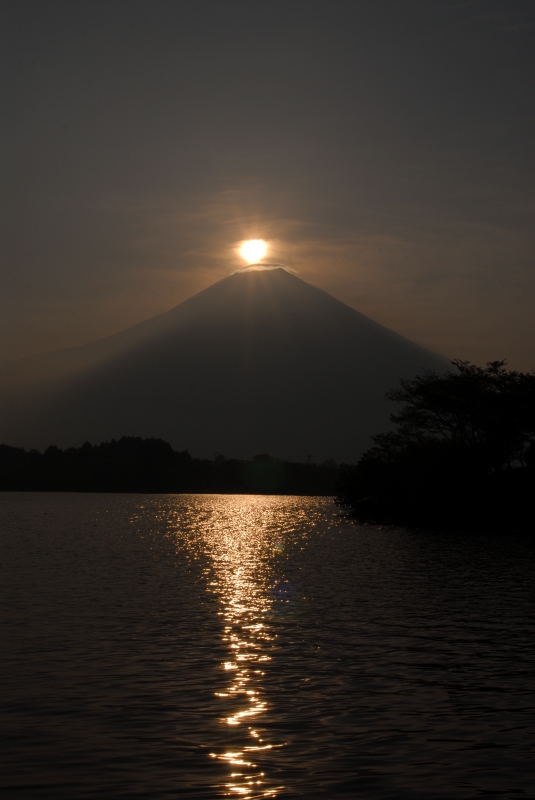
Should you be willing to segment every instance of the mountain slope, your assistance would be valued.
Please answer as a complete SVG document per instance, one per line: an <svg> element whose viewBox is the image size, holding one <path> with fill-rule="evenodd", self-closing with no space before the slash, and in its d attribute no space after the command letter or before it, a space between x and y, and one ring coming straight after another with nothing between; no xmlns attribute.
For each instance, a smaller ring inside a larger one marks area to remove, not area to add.
<svg viewBox="0 0 535 800"><path fill-rule="evenodd" d="M163 314L99 342L26 361L25 368L34 379L21 378L22 368L19 364L19 387L0 414L0 441L39 448L54 443L65 447L130 435L162 437L175 446L201 456L221 452L228 456L248 457L259 452L300 460L311 454L316 461L328 458L353 462L370 443L369 436L386 428L390 410L382 395L402 377L411 377L423 368L443 369L447 362L380 325L282 269L236 273Z"/></svg>

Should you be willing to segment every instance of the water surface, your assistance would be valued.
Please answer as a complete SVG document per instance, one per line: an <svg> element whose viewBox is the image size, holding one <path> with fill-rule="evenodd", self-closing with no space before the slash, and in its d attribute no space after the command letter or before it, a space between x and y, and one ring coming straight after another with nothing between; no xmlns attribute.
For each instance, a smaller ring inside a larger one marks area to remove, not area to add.
<svg viewBox="0 0 535 800"><path fill-rule="evenodd" d="M217 798L221 797L469 798L489 794L505 797L535 797L535 742L534 543L529 538L512 535L451 535L365 527L343 520L331 499L295 497L23 494L0 494L1 749L0 794L7 797Z"/></svg>

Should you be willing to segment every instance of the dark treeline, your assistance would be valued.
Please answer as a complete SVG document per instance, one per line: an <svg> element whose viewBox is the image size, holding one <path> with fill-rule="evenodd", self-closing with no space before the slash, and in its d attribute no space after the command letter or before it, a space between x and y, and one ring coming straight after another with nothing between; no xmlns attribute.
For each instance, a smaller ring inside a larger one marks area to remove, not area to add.
<svg viewBox="0 0 535 800"><path fill-rule="evenodd" d="M241 493L319 495L334 495L338 469L334 462L327 462L321 465L279 461L266 454L257 455L250 461L226 459L220 454L212 460L194 458L186 451L178 452L162 439L143 439L135 437L124 437L117 441L106 442L96 446L86 443L81 447L62 450L52 445L43 453L0 444L0 490L25 491L133 492L148 493Z"/></svg>
<svg viewBox="0 0 535 800"><path fill-rule="evenodd" d="M341 472L338 485L338 499L361 521L459 529L490 528L535 530L535 373L526 374L506 370L504 362L489 362L484 369L462 361L454 361L455 371L439 374L430 371L412 380L402 380L399 387L387 393L386 398L402 405L399 411L390 415L396 430L373 437L376 446L365 453L357 465Z"/></svg>

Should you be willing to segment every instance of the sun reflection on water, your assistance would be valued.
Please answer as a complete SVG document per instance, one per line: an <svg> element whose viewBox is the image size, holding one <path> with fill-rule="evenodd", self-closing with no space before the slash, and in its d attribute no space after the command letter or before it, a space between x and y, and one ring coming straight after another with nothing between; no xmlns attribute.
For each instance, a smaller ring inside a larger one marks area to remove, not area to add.
<svg viewBox="0 0 535 800"><path fill-rule="evenodd" d="M265 722L270 709L264 682L266 672L271 666L272 652L277 636L273 623L277 616L277 605L288 603L293 589L277 588L288 584L278 582L287 521L279 498L243 496L214 498L218 506L216 513L201 526L205 551L210 557L208 588L217 598L223 625L222 638L228 652L220 668L229 680L224 690L215 693L221 704L220 724L226 728L225 740L230 745L211 752L209 756L229 765L228 779L221 788L225 794L252 797L275 797L284 787L274 785L267 773L269 752L284 746L284 741L275 741Z"/></svg>

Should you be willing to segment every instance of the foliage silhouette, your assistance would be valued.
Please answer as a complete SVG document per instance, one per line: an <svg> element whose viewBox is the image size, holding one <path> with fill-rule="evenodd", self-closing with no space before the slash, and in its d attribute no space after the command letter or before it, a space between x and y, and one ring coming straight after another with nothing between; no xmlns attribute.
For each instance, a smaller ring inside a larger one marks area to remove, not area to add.
<svg viewBox="0 0 535 800"><path fill-rule="evenodd" d="M454 360L456 370L442 374L429 371L411 380L401 380L399 387L388 392L387 399L404 405L390 417L397 430L373 436L375 446L363 454L357 465L341 472L337 487L340 502L351 508L353 514L362 521L382 522L440 527L495 527L503 525L526 528L534 527L532 499L535 493L535 374L507 371L504 361L489 362L483 369L466 361Z"/></svg>

